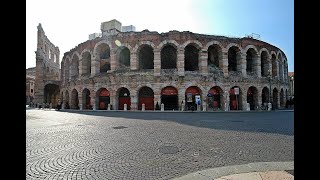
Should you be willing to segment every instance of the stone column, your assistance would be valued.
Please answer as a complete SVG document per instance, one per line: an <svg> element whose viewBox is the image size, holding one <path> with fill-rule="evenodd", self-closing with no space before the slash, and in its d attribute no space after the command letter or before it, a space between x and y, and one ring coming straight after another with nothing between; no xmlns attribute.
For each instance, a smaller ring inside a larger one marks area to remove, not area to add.
<svg viewBox="0 0 320 180"><path fill-rule="evenodd" d="M154 76L160 76L161 67L161 63L160 52L158 49L154 49Z"/></svg>
<svg viewBox="0 0 320 180"><path fill-rule="evenodd" d="M222 109L225 111L229 111L229 94L227 90L226 91L225 90L223 94L222 105Z"/></svg>
<svg viewBox="0 0 320 180"><path fill-rule="evenodd" d="M116 106L116 92L112 90L108 91L110 92L110 104L112 105L112 109L114 110L118 109Z"/></svg>
<svg viewBox="0 0 320 180"><path fill-rule="evenodd" d="M208 53L206 49L202 49L200 52L199 65L199 69L201 73L202 74L206 76L208 75Z"/></svg>
<svg viewBox="0 0 320 180"><path fill-rule="evenodd" d="M78 95L79 105L79 109L82 110L83 110L83 105L84 107L83 103L82 92L79 92Z"/></svg>
<svg viewBox="0 0 320 180"><path fill-rule="evenodd" d="M242 103L241 105L242 105L242 109L238 108L240 110L246 110L247 108L247 94L246 93L242 93L241 98L242 98L242 102L239 100L239 104ZM238 97L240 96L239 94Z"/></svg>
<svg viewBox="0 0 320 180"><path fill-rule="evenodd" d="M180 109L182 109L182 105L184 105L186 104L185 97L185 89L178 89L178 101ZM183 104L182 103L183 100Z"/></svg>
<svg viewBox="0 0 320 180"><path fill-rule="evenodd" d="M207 92L206 94L207 91L203 92L202 91L201 99L202 97L201 101L202 111L207 111Z"/></svg>
<svg viewBox="0 0 320 180"><path fill-rule="evenodd" d="M138 110L138 99L137 95L130 95L131 99L131 110Z"/></svg>
<svg viewBox="0 0 320 180"><path fill-rule="evenodd" d="M160 106L161 104L161 97L160 93L156 92L154 92L154 110L157 103L157 101Z"/></svg>
<svg viewBox="0 0 320 180"><path fill-rule="evenodd" d="M228 77L228 52L225 50L223 50L222 53L222 68L224 76L224 77Z"/></svg>
<svg viewBox="0 0 320 180"><path fill-rule="evenodd" d="M132 52L131 54L130 52L130 58L131 60L130 65L130 69L133 70L137 70L138 68L137 53L136 52Z"/></svg>
<svg viewBox="0 0 320 180"><path fill-rule="evenodd" d="M90 77L94 77L96 74L100 73L100 59L96 58L93 56L93 58L91 60L91 73Z"/></svg>
<svg viewBox="0 0 320 180"><path fill-rule="evenodd" d="M241 51L239 52L237 52L237 67L237 71L240 71L242 75L242 77L247 77L246 68L246 53L241 53ZM238 60L239 58L240 60L239 62Z"/></svg>
<svg viewBox="0 0 320 180"><path fill-rule="evenodd" d="M185 75L184 66L184 57L185 59L184 54L184 49L180 48L178 48L177 57L177 64L178 74L179 76L183 76Z"/></svg>
<svg viewBox="0 0 320 180"><path fill-rule="evenodd" d="M90 102L92 106L93 111L94 110L99 109L96 107L96 103L97 99L96 101L97 98L95 94L97 93L94 91L90 91L90 96L89 94L90 98Z"/></svg>
<svg viewBox="0 0 320 180"><path fill-rule="evenodd" d="M277 75L276 73L277 79L278 81L280 79L279 72L279 63L280 62L276 61L276 67Z"/></svg>
<svg viewBox="0 0 320 180"><path fill-rule="evenodd" d="M115 71L118 67L118 63L116 57L116 50L115 49L111 49L110 52L110 66L111 72Z"/></svg>
<svg viewBox="0 0 320 180"><path fill-rule="evenodd" d="M261 59L260 55L256 55L258 56L255 56L253 60L254 60L254 70L257 75L257 77L261 77Z"/></svg>

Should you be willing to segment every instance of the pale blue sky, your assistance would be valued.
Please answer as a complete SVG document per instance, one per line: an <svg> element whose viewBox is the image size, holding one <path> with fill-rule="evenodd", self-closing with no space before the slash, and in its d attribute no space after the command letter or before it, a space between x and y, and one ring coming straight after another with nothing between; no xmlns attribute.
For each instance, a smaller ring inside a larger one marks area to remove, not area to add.
<svg viewBox="0 0 320 180"><path fill-rule="evenodd" d="M141 31L148 28L150 31L167 32L171 30L188 31L212 35L223 35L228 36L243 37L252 33L259 34L261 40L276 46L284 51L287 58L289 67L289 72L294 71L294 5L293 0L163 0L159 1L155 0L123 0L119 1L107 0L26 0L26 68L35 67L35 56L37 36L37 26L40 22L44 30L50 41L60 48L60 62L65 53L79 44L88 40L88 35L95 32L100 32L100 26L101 22L117 19L124 25L135 25L137 31Z"/></svg>

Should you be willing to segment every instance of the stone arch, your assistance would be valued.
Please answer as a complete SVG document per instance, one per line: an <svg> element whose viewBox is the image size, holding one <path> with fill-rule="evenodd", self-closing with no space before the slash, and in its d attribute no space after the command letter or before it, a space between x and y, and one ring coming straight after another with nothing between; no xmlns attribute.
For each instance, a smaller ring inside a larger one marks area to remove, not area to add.
<svg viewBox="0 0 320 180"><path fill-rule="evenodd" d="M260 49L260 53L261 69L261 75L262 77L266 77L270 74L268 74L270 69L269 64L270 55L269 55L268 51L263 50L262 52Z"/></svg>
<svg viewBox="0 0 320 180"><path fill-rule="evenodd" d="M213 41L208 42L204 47L205 48L202 48L206 50L210 47L208 46L215 45L219 46L223 51L224 49L224 48L222 44L218 41L213 40Z"/></svg>
<svg viewBox="0 0 320 180"><path fill-rule="evenodd" d="M118 62L120 66L120 68L130 68L130 58L131 50L130 52L131 47L127 47L127 46L122 45L117 48L116 57Z"/></svg>
<svg viewBox="0 0 320 180"><path fill-rule="evenodd" d="M242 99L243 93L240 87L238 86L234 86L230 88L229 93L229 104L230 110L242 110ZM239 95L236 95L235 92L234 88L237 88L235 87L239 88Z"/></svg>
<svg viewBox="0 0 320 180"><path fill-rule="evenodd" d="M276 56L279 61L282 61L282 54L280 50L278 50Z"/></svg>
<svg viewBox="0 0 320 180"><path fill-rule="evenodd" d="M278 75L277 71L278 67L276 56L277 55L273 54L271 56L272 70L272 77L276 77Z"/></svg>
<svg viewBox="0 0 320 180"><path fill-rule="evenodd" d="M90 90L88 88L84 88L82 91L82 104L83 104L82 108L85 109L92 109L91 101Z"/></svg>
<svg viewBox="0 0 320 180"><path fill-rule="evenodd" d="M184 65L185 71L198 71L199 69L200 54L201 46L198 46L200 45L193 42L192 42L188 44L184 47Z"/></svg>
<svg viewBox="0 0 320 180"><path fill-rule="evenodd" d="M210 88L207 95L207 100L208 110L216 110L225 108L223 103L225 100L223 94L224 96L224 92L223 89L219 86L214 86Z"/></svg>
<svg viewBox="0 0 320 180"><path fill-rule="evenodd" d="M278 109L279 96L279 92L277 88L275 87L272 92L272 98L273 96L272 100L273 98L272 103L273 109Z"/></svg>
<svg viewBox="0 0 320 180"><path fill-rule="evenodd" d="M214 72L216 68L222 69L223 65L223 47L219 42L215 41L210 41L212 42L207 43L205 51L207 51L208 55L208 71L210 72Z"/></svg>
<svg viewBox="0 0 320 180"><path fill-rule="evenodd" d="M230 46L231 44L235 44L233 43L232 43L227 46L230 48L227 48L228 56L228 71L230 75L230 72L240 72L241 70L241 49L236 43L235 45L237 46Z"/></svg>
<svg viewBox="0 0 320 180"><path fill-rule="evenodd" d="M94 55L95 59L99 62L100 66L99 65L100 72L106 72L110 70L111 70L111 57L110 59L111 51L111 44L106 42L107 41L99 41L101 42L97 43L94 49Z"/></svg>
<svg viewBox="0 0 320 180"><path fill-rule="evenodd" d="M176 69L177 67L177 47L179 47L174 44L173 45L170 43L166 43L165 45L161 47L160 55L161 57L161 69Z"/></svg>
<svg viewBox="0 0 320 180"><path fill-rule="evenodd" d="M98 58L101 59L97 56L99 56L99 52L96 51L98 51L98 47L102 44L104 44L108 45L111 50L112 46L110 42L106 40L102 40L98 42L97 42L94 47L93 52L93 56L94 58Z"/></svg>
<svg viewBox="0 0 320 180"><path fill-rule="evenodd" d="M267 103L271 102L270 95L270 90L269 88L265 86L265 87L262 88L261 93L261 97L262 101L260 102L264 105L267 105Z"/></svg>
<svg viewBox="0 0 320 180"><path fill-rule="evenodd" d="M167 45L171 45L176 49L180 48L179 47L179 44L174 40L165 40L161 42L157 47L157 49L161 51L163 47Z"/></svg>
<svg viewBox="0 0 320 180"><path fill-rule="evenodd" d="M71 80L76 80L78 78L79 74L79 58L78 53L74 53L72 56L71 62L70 66L71 65L69 69L70 69L70 74Z"/></svg>
<svg viewBox="0 0 320 180"><path fill-rule="evenodd" d="M255 67L257 66L258 62L258 52L254 45L249 45L245 48L246 58L246 70L248 75L250 75L250 73L257 73L257 69Z"/></svg>
<svg viewBox="0 0 320 180"><path fill-rule="evenodd" d="M185 104L186 108L184 109L189 110L198 110L197 103L197 97L201 96L200 97L200 101L202 101L202 93L203 91L197 86L188 86L190 87L186 88L185 93Z"/></svg>
<svg viewBox="0 0 320 180"><path fill-rule="evenodd" d="M65 102L64 103L65 109L70 109L69 95L69 91L67 90L66 89L64 95L65 93Z"/></svg>
<svg viewBox="0 0 320 180"><path fill-rule="evenodd" d="M97 109L102 110L107 110L108 108L108 104L110 104L110 92L107 88L103 87L100 87L96 92L96 105Z"/></svg>
<svg viewBox="0 0 320 180"><path fill-rule="evenodd" d="M201 50L203 47L201 43L197 40L189 40L185 42L181 45L182 50L183 49L190 44L193 44L197 49Z"/></svg>
<svg viewBox="0 0 320 180"><path fill-rule="evenodd" d="M258 89L254 86L250 86L247 91L247 103L249 103L250 109L251 110L258 110L259 106L259 103L258 98L259 94Z"/></svg>
<svg viewBox="0 0 320 180"><path fill-rule="evenodd" d="M147 86L143 86L137 91L138 95L138 110L142 110L142 104L145 104L145 110L154 110L154 93L153 89Z"/></svg>
<svg viewBox="0 0 320 180"><path fill-rule="evenodd" d="M81 69L82 75L91 75L92 59L92 55L90 50L84 49L86 50L82 51L81 56Z"/></svg>
<svg viewBox="0 0 320 180"><path fill-rule="evenodd" d="M257 55L258 53L259 55L259 52L256 47L255 45L247 45L242 51L242 53L246 53L249 49L253 49Z"/></svg>
<svg viewBox="0 0 320 180"><path fill-rule="evenodd" d="M154 69L154 45L148 41L145 43L141 44L137 50L137 57L139 64L139 69ZM151 44L153 45L150 45Z"/></svg>
<svg viewBox="0 0 320 180"><path fill-rule="evenodd" d="M71 57L71 60L75 57L73 56L77 56L78 60L80 60L80 56L81 57L79 53L77 51L73 52L73 53Z"/></svg>
<svg viewBox="0 0 320 180"><path fill-rule="evenodd" d="M130 90L128 88L124 87L121 87L117 89L116 94L116 99L118 110L124 110L124 104L127 104L127 110L130 110L131 108L131 99Z"/></svg>
<svg viewBox="0 0 320 180"><path fill-rule="evenodd" d="M74 109L79 109L79 105L78 92L76 88L74 88L71 93L71 108Z"/></svg>
<svg viewBox="0 0 320 180"><path fill-rule="evenodd" d="M152 43L154 42L148 41L141 41L137 44L136 45L133 49L133 52L138 52L140 50L141 46L146 45L148 45L152 47L152 49L156 49L156 46Z"/></svg>
<svg viewBox="0 0 320 180"><path fill-rule="evenodd" d="M160 92L161 98L161 102L160 104L164 103L164 110L179 110L178 95L178 89L176 87L172 86L168 86L161 88L161 94Z"/></svg>

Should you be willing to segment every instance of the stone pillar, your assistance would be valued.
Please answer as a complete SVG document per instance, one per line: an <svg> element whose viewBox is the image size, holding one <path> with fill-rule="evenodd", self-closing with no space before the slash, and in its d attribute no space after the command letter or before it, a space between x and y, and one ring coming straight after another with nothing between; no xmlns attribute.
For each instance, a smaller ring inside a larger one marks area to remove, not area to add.
<svg viewBox="0 0 320 180"><path fill-rule="evenodd" d="M253 60L254 60L254 70L257 75L257 77L261 77L261 59L260 55L256 55L258 56L255 56Z"/></svg>
<svg viewBox="0 0 320 180"><path fill-rule="evenodd" d="M164 105L165 104L161 103L161 111L164 111Z"/></svg>
<svg viewBox="0 0 320 180"><path fill-rule="evenodd" d="M228 91L225 91L223 95L223 106L222 106L224 111L229 111L230 107L229 109L229 95Z"/></svg>
<svg viewBox="0 0 320 180"><path fill-rule="evenodd" d="M182 111L185 110L185 106L184 108L186 102L185 101L185 89L178 89L178 101L180 108Z"/></svg>
<svg viewBox="0 0 320 180"><path fill-rule="evenodd" d="M240 71L242 75L242 77L247 77L246 68L246 53L237 52L237 71ZM238 57L241 60L239 61L238 62Z"/></svg>
<svg viewBox="0 0 320 180"><path fill-rule="evenodd" d="M131 60L130 65L130 69L133 70L137 70L138 68L137 53L136 52L132 52L131 54L130 52L130 58Z"/></svg>
<svg viewBox="0 0 320 180"><path fill-rule="evenodd" d="M239 100L239 106L241 102L242 104L242 109L238 108L240 110L246 110L247 108L247 103L248 105L247 101L247 97L246 93L242 93L241 97L242 99L242 103L239 99L238 102ZM241 95L238 95L238 99L240 96Z"/></svg>
<svg viewBox="0 0 320 180"><path fill-rule="evenodd" d="M97 110L98 108L96 106L96 100L97 102L96 98L97 98L95 95L95 91L91 91L93 92L90 92L90 101L92 102L90 102L92 106L93 111L94 110Z"/></svg>
<svg viewBox="0 0 320 180"><path fill-rule="evenodd" d="M95 75L100 73L100 59L92 58L91 61L91 73L90 77L94 77Z"/></svg>
<svg viewBox="0 0 320 180"><path fill-rule="evenodd" d="M184 49L180 48L178 48L177 57L177 64L178 74L179 76L183 76L185 75L184 66L184 57L185 59L184 54Z"/></svg>
<svg viewBox="0 0 320 180"><path fill-rule="evenodd" d="M200 52L199 65L199 69L201 73L202 74L206 76L208 75L208 53L206 49L202 49Z"/></svg>
<svg viewBox="0 0 320 180"><path fill-rule="evenodd" d="M111 72L115 71L118 67L118 63L116 57L116 50L114 49L110 49L110 66Z"/></svg>
<svg viewBox="0 0 320 180"><path fill-rule="evenodd" d="M78 93L79 105L79 109L82 110L83 110L83 103L82 92L80 92Z"/></svg>
<svg viewBox="0 0 320 180"><path fill-rule="evenodd" d="M154 76L160 76L161 67L161 63L160 52L158 49L154 49Z"/></svg>
<svg viewBox="0 0 320 180"><path fill-rule="evenodd" d="M154 109L155 107L157 103L158 102L161 106L161 97L160 93L162 92L159 92L155 91L154 94Z"/></svg>
<svg viewBox="0 0 320 180"><path fill-rule="evenodd" d="M277 79L278 81L280 79L279 72L279 63L280 62L276 61L276 67L277 75L276 73Z"/></svg>
<svg viewBox="0 0 320 180"><path fill-rule="evenodd" d="M127 104L124 104L124 111L127 111Z"/></svg>
<svg viewBox="0 0 320 180"><path fill-rule="evenodd" d="M79 59L79 78L82 76L83 72L83 58Z"/></svg>
<svg viewBox="0 0 320 180"><path fill-rule="evenodd" d="M108 106L107 110L111 110L111 104L108 104Z"/></svg>
<svg viewBox="0 0 320 180"><path fill-rule="evenodd" d="M112 90L108 91L110 92L110 104L112 105L112 109L115 110L119 108L117 107L116 107L115 103L116 105L115 101L116 103L116 92Z"/></svg>
<svg viewBox="0 0 320 180"><path fill-rule="evenodd" d="M228 77L228 52L224 50L222 52L222 68L224 76L224 77Z"/></svg>
<svg viewBox="0 0 320 180"><path fill-rule="evenodd" d="M202 97L201 101L202 107L202 111L206 111L207 109L207 92L206 94L207 91L203 92L202 93L201 99Z"/></svg>
<svg viewBox="0 0 320 180"><path fill-rule="evenodd" d="M133 93L130 95L131 99L131 110L138 110L138 99L137 95L131 95L135 93Z"/></svg>

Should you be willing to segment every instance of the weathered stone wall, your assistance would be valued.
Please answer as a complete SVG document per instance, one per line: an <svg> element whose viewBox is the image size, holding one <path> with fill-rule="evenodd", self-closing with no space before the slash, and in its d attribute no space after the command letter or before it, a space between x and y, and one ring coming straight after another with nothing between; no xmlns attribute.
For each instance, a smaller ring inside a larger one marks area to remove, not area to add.
<svg viewBox="0 0 320 180"><path fill-rule="evenodd" d="M167 86L174 86L178 91L178 102L185 101L185 92L188 87L195 86L201 89L201 96L203 109L205 109L208 91L213 87L217 86L222 89L221 96L221 105L225 102L228 104L229 89L237 85L240 89L241 109L245 109L247 101L247 92L250 87L256 88L258 97L255 104L262 104L262 90L265 86L270 92L270 85L272 90L276 89L277 94L271 94L271 98L277 95L277 107L283 106L283 102L287 96L286 94L280 94L281 90L287 93L288 87L287 69L288 67L285 54L278 48L265 42L250 38L231 38L220 36L205 35L186 32L171 31L167 33L150 32L146 30L141 32L126 32L111 36L98 38L84 42L68 52L64 54L62 62L64 71L60 96L65 101L71 102L71 93L75 88L78 93L79 103L82 104L82 92L85 88L90 91L91 103L94 110L98 104L98 95L96 94L100 88L106 88L110 93L110 103L113 105L114 109L118 109L118 101L117 92L121 87L125 87L130 91L131 103L131 109L136 110L138 105L139 93L140 88L146 86L151 88L154 93L154 104L161 101L161 90ZM81 74L74 80L70 80L70 72L73 56L79 56L79 65L78 69L82 69L82 56L84 52L89 52L91 56L91 74L88 76L81 76ZM177 65L175 69L161 69L161 49L169 44L174 47L177 53ZM100 61L97 50L98 45L105 43L110 49L110 61L111 69L105 73L100 73L99 68ZM140 51L142 46L148 46L152 48L154 56L154 68L149 70L141 69L139 62ZM185 71L185 47L189 45L193 45L198 54L198 70L194 71ZM212 57L218 57L219 66L214 70L208 71L208 48L212 45L216 45L221 55ZM266 52L268 65L263 69L268 70L272 70L271 54L275 54L276 68L277 70L271 79L268 76L273 74L261 75L261 52ZM120 68L117 52L121 46L127 47L130 52L130 68L124 69ZM238 51L237 56L237 71L228 72L228 51L231 47L235 47ZM252 67L252 72L247 72L247 51L253 52Z"/></svg>

